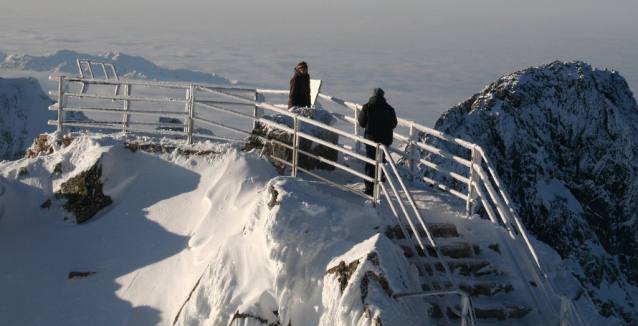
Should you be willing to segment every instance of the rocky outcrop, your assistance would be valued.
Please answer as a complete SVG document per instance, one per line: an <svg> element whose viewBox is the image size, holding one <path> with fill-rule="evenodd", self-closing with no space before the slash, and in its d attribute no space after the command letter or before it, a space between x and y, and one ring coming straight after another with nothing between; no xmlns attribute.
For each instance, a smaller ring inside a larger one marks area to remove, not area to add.
<svg viewBox="0 0 638 326"><path fill-rule="evenodd" d="M244 150L261 149L263 154L268 157L276 168L282 173L287 165L273 158L274 157L281 159L287 162L292 162L293 151L287 147L273 142L264 143L258 137L250 136ZM294 140L294 135L281 129L272 128L262 123L257 123L252 134L271 139L272 139L292 147ZM313 155L325 158L331 161L336 162L338 158L338 151L323 145L315 143L307 138L299 137L299 149ZM329 126L333 123L334 119L328 111L318 108L298 108L296 107L291 109L293 113L318 121ZM300 131L333 144L338 144L338 134L332 132L306 123L301 123ZM336 168L331 164L322 162L310 156L299 153L298 158L298 165L303 168L309 170L317 169L328 170L333 170ZM263 118L274 121L289 128L293 128L294 122L291 117L284 115L275 115L273 116L263 116Z"/></svg>
<svg viewBox="0 0 638 326"><path fill-rule="evenodd" d="M53 147L49 144L47 144L48 140L48 134L43 134L36 137L31 147L26 150L25 158L34 158L42 154L47 155L52 154L54 151ZM69 146L73 142L74 138L70 137L63 137L56 140L57 146Z"/></svg>
<svg viewBox="0 0 638 326"><path fill-rule="evenodd" d="M104 194L102 190L103 184L100 179L102 175L102 168L99 159L92 167L63 183L60 188L55 194L57 199L67 199L63 206L66 210L74 214L77 223L80 224L85 222L92 218L99 211L112 203L112 198Z"/></svg>
<svg viewBox="0 0 638 326"><path fill-rule="evenodd" d="M638 106L625 80L616 71L598 70L583 62L556 62L527 69L502 77L466 101L446 111L436 123L435 129L480 145L496 168L529 232L552 247L574 268L573 272L580 280L598 307L602 315L622 317L629 325L638 325L638 289L638 220L636 216L638 203ZM450 152L467 157L467 151L444 144ZM436 179L442 178L426 167L420 167L423 173ZM440 141L421 136L426 143ZM614 292L602 295L599 290ZM466 185L455 184L459 189Z"/></svg>

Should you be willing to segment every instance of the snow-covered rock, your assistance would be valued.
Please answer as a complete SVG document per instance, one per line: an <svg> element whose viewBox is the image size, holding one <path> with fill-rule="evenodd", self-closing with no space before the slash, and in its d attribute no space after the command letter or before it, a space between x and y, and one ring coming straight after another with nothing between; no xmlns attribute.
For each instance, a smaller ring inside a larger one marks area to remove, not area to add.
<svg viewBox="0 0 638 326"><path fill-rule="evenodd" d="M561 62L555 61L538 67L530 68L502 77L466 101L446 111L437 122L435 129L480 145L496 168L529 232L555 249L572 268L603 316L620 316L628 324L637 326L638 314L638 221L636 214L638 209L638 108L636 101L625 80L616 71L598 70L583 62ZM450 152L467 157L467 151L447 145ZM436 177L434 172L422 166L423 173ZM426 142L439 142L434 139L425 139Z"/></svg>
<svg viewBox="0 0 638 326"><path fill-rule="evenodd" d="M44 92L35 78L20 78L8 79L0 78L0 160L14 160L25 155L25 151L33 142L36 137L41 133L54 131L55 127L48 125L48 120L55 118L55 113L47 109L53 102Z"/></svg>

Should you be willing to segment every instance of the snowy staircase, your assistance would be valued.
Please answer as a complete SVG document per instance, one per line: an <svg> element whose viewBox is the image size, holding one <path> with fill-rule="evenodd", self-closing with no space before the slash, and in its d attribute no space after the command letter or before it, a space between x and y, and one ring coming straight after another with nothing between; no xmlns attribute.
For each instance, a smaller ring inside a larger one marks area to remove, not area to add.
<svg viewBox="0 0 638 326"><path fill-rule="evenodd" d="M507 325L529 324L534 314L530 314L533 305L525 299L527 295L520 282L510 271L501 267L498 262L501 258L500 250L497 244L489 244L485 248L478 244L473 242L458 232L456 224L451 223L433 223L427 225L439 248L445 262L449 267L460 289L468 293L472 300L478 324ZM402 248L408 261L418 269L423 291L432 290L429 284L433 285L435 290L450 289L453 285L447 281L442 285L438 282L423 250L417 245L416 251L425 265L425 273L419 266L418 260L410 247L410 242L405 236L400 227L396 225L386 227L385 235ZM435 297L426 297L433 307L429 313L432 325L445 324L439 304ZM441 276L441 280L446 280L445 271L437 256L436 249L427 246L428 255L432 257L434 268ZM460 306L456 306L454 311L448 307L446 312L451 321L458 318L456 312L460 311ZM421 226L419 231L421 239L427 239L425 232ZM412 231L408 232L413 237Z"/></svg>

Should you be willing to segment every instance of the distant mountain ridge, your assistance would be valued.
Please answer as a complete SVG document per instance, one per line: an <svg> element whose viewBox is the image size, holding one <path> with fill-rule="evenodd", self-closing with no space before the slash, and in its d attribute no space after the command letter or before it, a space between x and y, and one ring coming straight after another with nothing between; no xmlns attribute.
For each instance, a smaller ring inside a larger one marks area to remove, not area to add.
<svg viewBox="0 0 638 326"><path fill-rule="evenodd" d="M147 79L161 81L173 81L225 85L238 84L238 82L213 74L204 73L185 69L170 69L162 68L147 60L141 57L132 56L117 52L110 52L99 55L92 55L80 53L69 50L61 50L41 56L31 56L27 54L7 54L0 51L0 68L8 68L25 70L59 72L68 73L75 75L79 75L77 59L86 59L94 61L113 62L121 78L128 78Z"/></svg>
<svg viewBox="0 0 638 326"><path fill-rule="evenodd" d="M48 106L54 103L44 92L36 79L31 77L26 78L18 78L8 79L0 78L0 161L5 160L15 160L19 158L24 157L26 149L32 144L34 139L41 133L54 131L55 127L48 125L48 119L54 119L56 115L54 112L47 110Z"/></svg>
<svg viewBox="0 0 638 326"><path fill-rule="evenodd" d="M638 325L638 217L638 105L624 78L617 71L598 70L583 62L554 62L530 68L502 77L466 101L446 111L436 123L435 129L480 145L485 151L506 186L519 214L529 232L558 251L565 262L570 265L603 316L619 316L629 325ZM463 157L468 155L456 148L448 148L452 152ZM423 167L424 174L437 178L436 173ZM428 142L438 142L433 139L424 139Z"/></svg>

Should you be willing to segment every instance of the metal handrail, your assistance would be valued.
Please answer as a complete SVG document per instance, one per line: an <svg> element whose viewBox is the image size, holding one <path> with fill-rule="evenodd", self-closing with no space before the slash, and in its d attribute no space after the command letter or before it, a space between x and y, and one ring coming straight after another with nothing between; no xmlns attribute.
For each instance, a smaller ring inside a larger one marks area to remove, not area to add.
<svg viewBox="0 0 638 326"><path fill-rule="evenodd" d="M356 191L351 191L378 202L379 189L387 197L388 203L392 206L392 201L386 188L380 180L382 172L389 176L388 170L385 165L379 163L379 155L385 154L391 170L397 179L405 197L413 212L408 212L394 183L390 183L391 188L419 243L427 254L426 249L418 236L419 232L410 219L412 213L427 233L428 238L441 260L441 255L410 194L402 179L399 171L437 186L467 201L467 215L472 215L477 196L484 202L484 206L493 223L500 225L494 216L498 215L512 238L516 239L519 234L524 240L527 250L523 250L518 241L514 241L526 260L528 252L533 257L535 264L527 263L527 268L541 286L541 291L546 298L546 290L542 281L549 281L549 290L553 296L560 297L551 283L528 237L524 227L488 158L480 147L464 140L452 137L436 130L398 118L398 125L410 128L410 137L395 133L394 137L407 143L411 151L407 153L383 146L360 137L356 118L362 106L319 93L319 98L353 109L355 118L337 114L332 116L355 124L355 133L349 133L317 122L273 105L257 101L259 92L266 94L287 94L287 91L277 91L215 87L205 87L199 85L132 80L94 79L60 76L49 77L60 81L58 91L51 91L50 94L59 96L58 104L49 108L58 111L58 121L49 121L49 124L57 124L59 131L66 125L105 128L163 134L176 134L187 135L190 144L193 136L231 140L239 140L225 137L198 134L193 131L193 120L215 125L237 132L254 136L249 132L194 116L196 105L208 108L232 113L243 118L251 119L294 134L295 142L292 147L294 152L292 165L294 177L298 171L318 177L317 175L298 167L296 163L299 137L308 139L357 158L363 161L377 166L377 180L372 180L358 173L353 174L375 183L375 193L371 198ZM128 117L135 114L157 116L179 116L179 112L141 112L141 110L129 110L127 105L132 101L152 102L183 103L187 107L182 117L185 118L184 131L164 130L151 130L129 127ZM376 161L340 146L323 141L300 131L299 124L303 122L332 132L355 141L357 145L364 144L375 146L379 149ZM127 123L123 124L68 122L64 121L64 110L87 111L124 114ZM414 169L416 161L468 185L468 194L463 194L433 180L416 175ZM435 147L418 142L416 138L416 130L460 146L472 151L472 161L461 158ZM164 98L134 97L130 95L130 85L151 86L186 90L186 98ZM84 86L89 84L125 86L128 92L121 95L91 94L67 92L68 83L77 82ZM467 178L418 157L413 150L417 147L461 165L469 170L471 177ZM66 107L68 97L91 99L105 99L125 102L125 110L75 107ZM291 129L257 115L257 107L293 118L294 123ZM245 103L198 100L196 96L197 91L212 93L235 99ZM255 105L255 111L253 116L234 111L223 107L223 105ZM570 300L571 304L562 304L563 309L571 309L569 314L561 311L560 318L565 315L576 315L578 320L582 320L576 306ZM407 169L396 164L390 155L390 151L406 159L409 163ZM355 172L325 159L325 162L350 173ZM447 264L443 264L455 287L458 288ZM230 92L242 92L253 93L253 98L238 95ZM487 199L492 200L496 207L497 214L490 209ZM487 172L493 177L491 182L480 162L481 158L487 167ZM480 183L488 189L489 198L480 190ZM546 299L549 308L554 314L552 302ZM490 185L495 182L498 192ZM396 209L392 207L393 212L398 217ZM303 151L303 155L313 155ZM509 246L507 240L504 245Z"/></svg>

